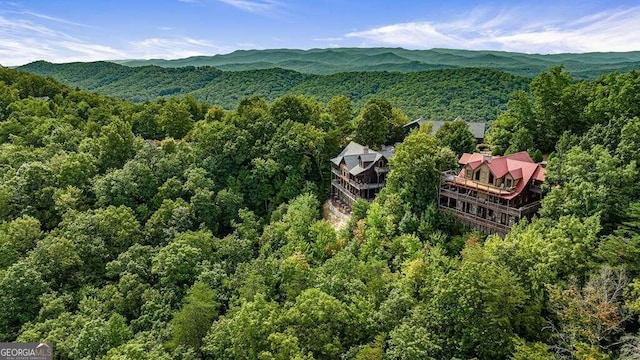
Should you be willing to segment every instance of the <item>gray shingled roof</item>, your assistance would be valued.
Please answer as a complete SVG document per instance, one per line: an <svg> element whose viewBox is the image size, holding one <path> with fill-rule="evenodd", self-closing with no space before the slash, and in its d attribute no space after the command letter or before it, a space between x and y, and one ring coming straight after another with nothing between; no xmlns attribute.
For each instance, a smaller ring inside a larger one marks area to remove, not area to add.
<svg viewBox="0 0 640 360"><path fill-rule="evenodd" d="M346 166L349 170L350 174L357 175L364 171L370 169L382 156L388 159L393 156L393 147L389 146L385 147L380 151L376 151L369 149L365 155L365 147L355 142L350 142L337 157L330 160L338 167L343 160ZM370 161L369 165L364 168L360 166L360 161L361 157L366 162Z"/></svg>
<svg viewBox="0 0 640 360"><path fill-rule="evenodd" d="M486 124L479 122L467 122L470 130L475 138L480 139L484 138ZM415 124L421 125L429 122L433 123L432 133L438 132L437 131L442 125L445 121L430 120L424 119L421 117L408 123L403 126L406 128L411 127ZM458 117L454 120L462 119Z"/></svg>
<svg viewBox="0 0 640 360"><path fill-rule="evenodd" d="M364 162L368 162L375 161L380 154L377 152L369 152L368 154L364 154L360 155L360 159Z"/></svg>

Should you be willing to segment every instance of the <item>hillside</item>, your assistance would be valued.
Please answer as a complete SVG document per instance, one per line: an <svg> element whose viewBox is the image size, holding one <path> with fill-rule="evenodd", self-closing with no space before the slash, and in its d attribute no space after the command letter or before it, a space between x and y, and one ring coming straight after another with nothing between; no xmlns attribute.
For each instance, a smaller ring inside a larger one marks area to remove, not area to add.
<svg viewBox="0 0 640 360"><path fill-rule="evenodd" d="M344 72L382 71L416 72L444 68L479 67L501 70L521 76L532 77L552 66L562 64L578 79L588 79L612 72L624 72L640 68L640 52L610 53L557 54L545 55L495 51L479 51L444 49L410 50L400 48L334 48L305 50L287 49L253 50L240 50L227 54L208 56L199 56L173 60L154 59L150 60L122 60L113 62L132 67L155 65L161 67L212 66L224 71L237 71L276 68L287 69L309 74L332 74Z"/></svg>
<svg viewBox="0 0 640 360"><path fill-rule="evenodd" d="M512 152L556 149L545 170L544 198L537 215L529 221L524 218L503 237L482 234L455 222L451 214L438 211L440 172L458 168L458 155L471 135L466 126L441 127L437 138L424 128L411 132L393 151L385 186L374 202L355 201L350 219L338 232L320 215L321 204L329 195L332 170L331 161L353 138L370 146L400 135L397 111L383 98L369 100L354 123L352 103L341 97L325 108L305 96L286 96L269 103L253 97L231 112L177 97L138 104L65 86L53 80L11 69L0 69L0 343L50 343L56 359L148 360L279 359L318 360L349 359L545 359L637 359L640 347L640 197L640 71L607 75L592 81L577 82L561 68L554 68L532 79L527 93L513 99L495 121L488 138L492 147ZM499 80L510 76L490 70L449 70L411 74L408 84L447 79L450 90L467 88L466 83L500 86ZM351 75L391 91L395 73ZM309 86L322 87L345 80L341 74L307 80ZM103 64L96 77L107 83L117 65ZM131 72L132 81L156 76L153 66L147 73ZM202 68L219 84L226 73ZM166 70L163 82L179 71ZM289 72L271 71L273 79Z"/></svg>
<svg viewBox="0 0 640 360"><path fill-rule="evenodd" d="M38 75L49 76L67 85L139 102L153 100L159 97L193 95L197 100L220 105L227 109L235 108L242 99L255 95L270 101L286 94L302 94L326 102L333 96L346 95L360 108L372 96L382 96L401 109L411 118L422 116L438 118L453 118L457 116L476 121L488 121L494 119L504 107L511 93L516 90L526 89L529 79L496 70L471 68L455 69L445 69L406 73L396 72L357 72L322 75L305 74L291 70L275 69L237 71L224 71L211 67L197 67L165 68L157 66L130 67L107 62L54 64L41 61L25 65L19 69ZM265 61L276 59L277 52L271 57L265 57ZM395 57L383 56L388 62ZM329 61L331 54L324 53Z"/></svg>

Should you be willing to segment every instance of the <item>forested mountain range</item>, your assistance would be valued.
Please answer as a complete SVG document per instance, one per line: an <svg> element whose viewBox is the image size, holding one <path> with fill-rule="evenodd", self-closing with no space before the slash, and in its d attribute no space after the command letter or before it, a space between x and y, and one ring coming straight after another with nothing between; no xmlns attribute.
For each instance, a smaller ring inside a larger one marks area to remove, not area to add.
<svg viewBox="0 0 640 360"><path fill-rule="evenodd" d="M44 76L50 76L67 85L139 102L154 100L159 97L192 95L199 101L220 105L227 109L236 108L242 99L255 95L270 101L286 94L302 94L325 102L337 95L346 95L360 108L373 96L383 97L399 108L411 118L422 116L431 118L452 119L459 116L471 121L488 121L494 119L504 109L510 93L526 89L530 79L496 70L475 68L445 69L406 73L394 72L354 72L325 75L305 74L291 70L274 69L236 71L224 71L211 67L195 67L165 68L157 66L130 67L107 62L55 64L39 61L20 67L21 70Z"/></svg>
<svg viewBox="0 0 640 360"><path fill-rule="evenodd" d="M238 50L228 54L209 56L197 56L174 60L153 59L149 60L123 60L114 62L129 66L140 66L155 65L164 67L205 66L213 66L221 70L230 71L282 68L310 74L331 74L345 72L386 71L413 72L446 68L478 67L496 69L523 76L532 77L552 66L562 64L577 78L592 78L615 71L622 72L638 69L640 65L640 52L564 54L554 54L546 55L496 51L480 51L447 49L409 50L401 48L331 48L303 50L290 49Z"/></svg>
<svg viewBox="0 0 640 360"><path fill-rule="evenodd" d="M465 138L473 143L473 135L463 127L436 138L425 125L396 145L386 185L374 202L356 201L349 222L338 230L321 217L321 204L329 193L330 161L352 138L371 146L398 141L406 116L384 98L371 98L359 109L344 95L323 103L301 95L286 95L269 102L257 97L245 98L231 111L186 97L163 98L139 104L62 85L54 80L11 69L0 69L0 342L52 342L56 359L190 359L261 359L265 360L394 359L636 360L640 349L640 128L640 72L635 71L578 82L559 66L537 75L523 91L516 91L491 126L487 140L497 154L524 151L549 153L542 206L535 219L520 221L504 238L472 232L436 208L440 171L456 168Z"/></svg>

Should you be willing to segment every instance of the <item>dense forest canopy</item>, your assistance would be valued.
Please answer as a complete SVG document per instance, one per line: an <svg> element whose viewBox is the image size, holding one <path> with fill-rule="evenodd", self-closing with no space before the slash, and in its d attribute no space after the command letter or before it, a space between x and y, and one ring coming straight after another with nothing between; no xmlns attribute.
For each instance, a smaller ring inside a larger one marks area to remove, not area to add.
<svg viewBox="0 0 640 360"><path fill-rule="evenodd" d="M342 73L325 76L305 74L289 70L277 69L242 71L223 71L209 67L162 68L157 66L128 67L105 62L58 64L35 62L19 68L38 75L50 76L67 85L137 102L152 101L160 97L192 95L198 101L221 106L227 110L235 109L243 99L256 95L270 102L282 96L301 94L325 103L335 96L346 95L357 107L362 107L372 97L381 97L391 102L412 119L422 117L450 120L460 116L471 121L488 121L494 119L504 108L511 92L526 89L530 79L494 70L474 68L438 70L413 73L377 72Z"/></svg>
<svg viewBox="0 0 640 360"><path fill-rule="evenodd" d="M640 159L640 72L607 75L592 81L575 82L561 67L537 75L527 91L516 92L491 131L490 141L496 152L527 150L548 153L547 192L539 216L529 223L525 219L504 238L473 233L438 211L435 202L440 171L456 166L457 152L466 151L464 127L456 123L431 136L428 126L414 131L396 148L386 186L374 203L356 202L348 225L338 230L321 217L320 207L328 192L329 160L353 137L368 142L394 142L404 114L386 98L373 98L360 107L343 95L325 102L299 95L286 95L269 102L256 96L242 99L234 110L199 102L192 97L160 99L140 104L70 88L53 80L10 69L0 71L0 341L51 342L59 359L636 359L640 349L640 175L636 165ZM378 121L382 126L374 132L368 125Z"/></svg>
<svg viewBox="0 0 640 360"><path fill-rule="evenodd" d="M345 72L380 71L415 72L439 69L448 69L474 67L499 70L526 77L533 77L552 66L563 64L578 79L591 79L614 71L623 72L637 69L640 64L640 52L620 52L568 54L533 54L496 51L483 51L448 49L411 50L400 48L330 48L305 50L291 49L240 50L227 54L220 54L212 56L197 56L174 60L153 59L149 60L122 60L113 62L129 66L142 66L155 65L163 67L212 66L225 71L233 71L281 68L308 74L333 74Z"/></svg>

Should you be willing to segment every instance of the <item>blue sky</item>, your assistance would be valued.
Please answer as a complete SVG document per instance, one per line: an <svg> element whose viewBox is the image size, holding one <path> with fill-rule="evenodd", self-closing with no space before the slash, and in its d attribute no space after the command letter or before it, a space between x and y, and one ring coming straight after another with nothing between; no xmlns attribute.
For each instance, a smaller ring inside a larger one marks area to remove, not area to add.
<svg viewBox="0 0 640 360"><path fill-rule="evenodd" d="M485 49L537 53L544 53L640 50L640 3L633 1L498 1L488 2L448 0L431 1L327 0L116 0L109 1L49 0L0 1L0 64L11 66L42 59L53 62L88 61L111 59L154 58L174 59L196 55L211 55L231 52L238 49L355 47L385 46L418 49L436 48Z"/></svg>

